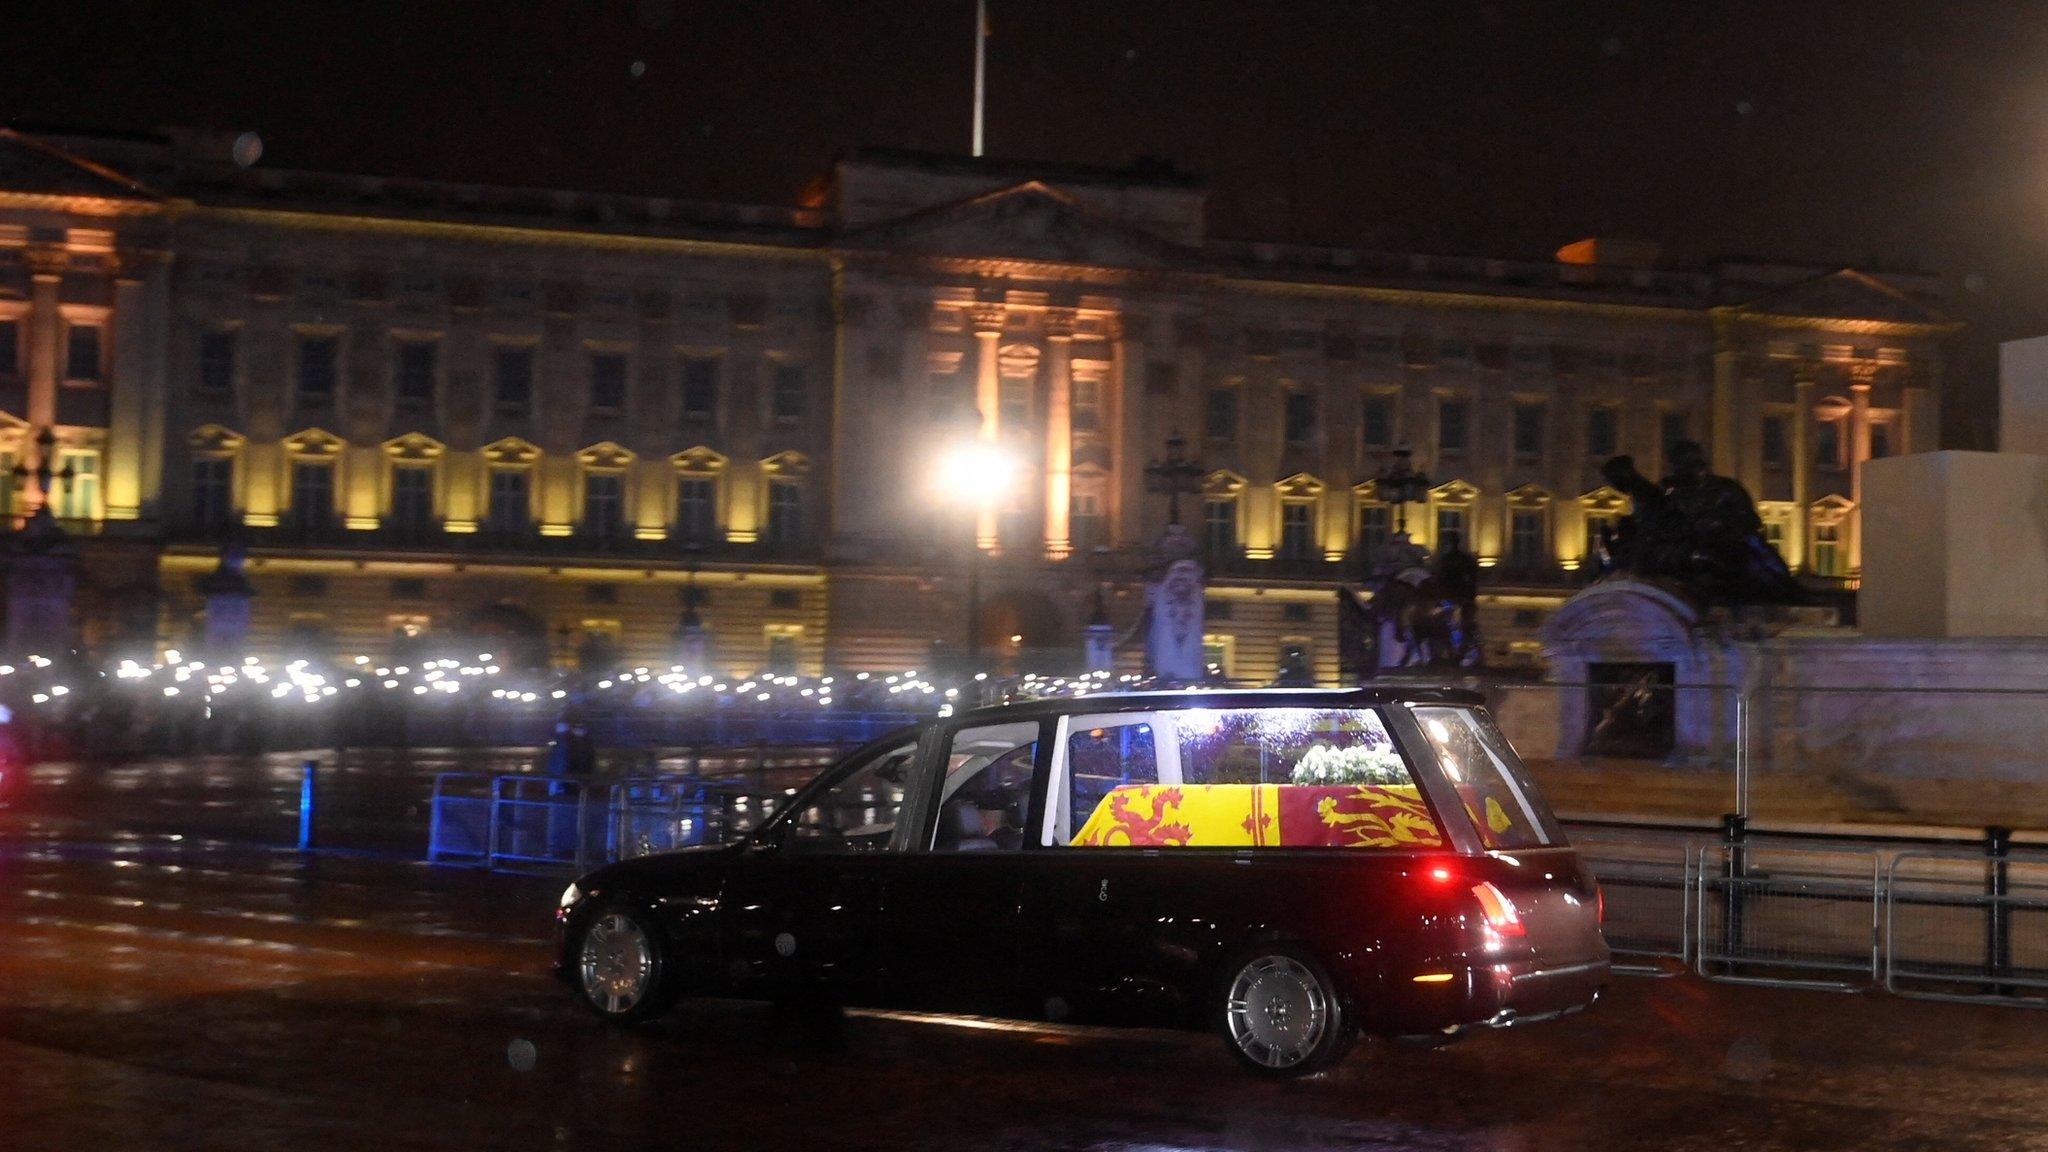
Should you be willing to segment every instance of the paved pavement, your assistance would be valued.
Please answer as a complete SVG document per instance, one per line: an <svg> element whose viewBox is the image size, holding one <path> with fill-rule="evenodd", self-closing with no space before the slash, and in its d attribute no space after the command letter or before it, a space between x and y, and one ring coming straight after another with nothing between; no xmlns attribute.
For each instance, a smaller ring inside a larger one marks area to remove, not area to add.
<svg viewBox="0 0 2048 1152"><path fill-rule="evenodd" d="M1251 1080L1210 1036L1025 1027L965 1019L856 1015L834 1041L779 1023L759 1004L688 1004L657 1026L619 1031L593 1020L545 972L548 912L561 881L435 869L386 858L295 853L17 814L0 814L0 1147L12 1152L83 1149L858 1148L1007 1149L1733 1149L2048 1149L2048 1032L2039 1013L1706 984L1693 978L1624 980L1595 1012L1427 1052L1364 1046L1331 1075L1291 1085Z"/></svg>

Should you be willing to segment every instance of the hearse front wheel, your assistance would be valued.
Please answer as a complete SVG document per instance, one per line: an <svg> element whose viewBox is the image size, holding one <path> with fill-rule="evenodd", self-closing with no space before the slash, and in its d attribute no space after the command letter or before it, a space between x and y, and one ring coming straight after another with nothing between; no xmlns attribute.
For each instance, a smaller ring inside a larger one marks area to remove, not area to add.
<svg viewBox="0 0 2048 1152"><path fill-rule="evenodd" d="M1336 1063L1348 1050L1352 1037L1333 982L1320 964L1304 950L1276 945L1251 950L1232 970L1227 980L1222 1025L1224 1037L1236 1056L1257 1073L1277 1077L1297 1077L1321 1071Z"/></svg>
<svg viewBox="0 0 2048 1152"><path fill-rule="evenodd" d="M625 1023L650 1019L666 1011L672 1001L668 972L657 931L644 911L616 905L598 910L586 924L577 952L577 983L586 1003L604 1019Z"/></svg>

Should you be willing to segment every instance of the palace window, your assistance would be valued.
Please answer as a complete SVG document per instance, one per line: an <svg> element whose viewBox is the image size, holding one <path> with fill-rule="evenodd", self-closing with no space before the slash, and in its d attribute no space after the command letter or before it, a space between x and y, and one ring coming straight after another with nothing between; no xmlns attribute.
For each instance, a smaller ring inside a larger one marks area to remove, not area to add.
<svg viewBox="0 0 2048 1152"><path fill-rule="evenodd" d="M1234 556L1237 551L1237 500L1233 495L1209 496L1203 503L1203 544L1206 556L1218 560Z"/></svg>
<svg viewBox="0 0 2048 1152"><path fill-rule="evenodd" d="M1537 403L1518 403L1513 409L1512 451L1517 460L1532 461L1541 458L1544 446L1544 405Z"/></svg>
<svg viewBox="0 0 2048 1152"><path fill-rule="evenodd" d="M530 473L524 468L497 468L490 471L486 518L487 530L496 535L513 536L527 532L532 526L530 487Z"/></svg>
<svg viewBox="0 0 2048 1152"><path fill-rule="evenodd" d="M1845 447L1843 434L1844 422L1839 419L1825 419L1818 422L1814 444L1814 462L1817 467L1828 470L1838 470L1845 467Z"/></svg>
<svg viewBox="0 0 2048 1152"><path fill-rule="evenodd" d="M684 476L678 479L675 536L683 540L701 542L710 540L716 528L715 504L716 496L716 480L710 477Z"/></svg>
<svg viewBox="0 0 2048 1152"><path fill-rule="evenodd" d="M22 374L21 361L21 322L11 318L0 318L0 379L16 377Z"/></svg>
<svg viewBox="0 0 2048 1152"><path fill-rule="evenodd" d="M1438 407L1438 449L1441 454L1462 454L1469 450L1469 424L1470 408L1468 403L1462 400L1446 399L1440 401Z"/></svg>
<svg viewBox="0 0 2048 1152"><path fill-rule="evenodd" d="M338 371L339 340L331 336L305 336L298 341L297 390L300 400L309 403L324 403L330 401L335 393Z"/></svg>
<svg viewBox="0 0 2048 1152"><path fill-rule="evenodd" d="M1033 383L1029 378L1005 377L999 382L998 427L1007 434L1024 432L1028 427L1030 420L1030 402Z"/></svg>
<svg viewBox="0 0 2048 1152"><path fill-rule="evenodd" d="M1599 406L1587 410L1586 443L1588 456L1603 459L1615 455L1618 449L1618 413L1613 407Z"/></svg>
<svg viewBox="0 0 2048 1152"><path fill-rule="evenodd" d="M594 412L617 413L626 407L627 380L627 361L624 355L611 352L597 352L590 356L590 407Z"/></svg>
<svg viewBox="0 0 2048 1152"><path fill-rule="evenodd" d="M1368 562L1385 546L1392 533L1392 508L1387 504L1375 502L1359 504L1357 537Z"/></svg>
<svg viewBox="0 0 2048 1152"><path fill-rule="evenodd" d="M773 371L773 388L771 400L771 415L774 420L782 422L793 422L801 419L805 405L805 372L801 365L777 363Z"/></svg>
<svg viewBox="0 0 2048 1152"><path fill-rule="evenodd" d="M1762 464L1767 467L1783 467L1789 463L1789 456L1786 417L1779 415L1768 415L1762 418L1760 429L1760 452Z"/></svg>
<svg viewBox="0 0 2048 1152"><path fill-rule="evenodd" d="M1845 574L1841 545L1840 526L1838 522L1815 522L1812 531L1811 562L1810 567L1814 574L1826 577L1838 577Z"/></svg>
<svg viewBox="0 0 2048 1152"><path fill-rule="evenodd" d="M1368 395L1363 400L1361 416L1363 445L1368 451L1389 449L1394 445L1395 402L1391 395Z"/></svg>
<svg viewBox="0 0 2048 1152"><path fill-rule="evenodd" d="M436 366L438 347L433 341L407 340L398 343L395 356L396 398L400 407L417 410L428 408L434 404L436 388Z"/></svg>
<svg viewBox="0 0 2048 1152"><path fill-rule="evenodd" d="M426 532L431 525L433 516L432 487L433 473L431 467L415 465L395 465L391 473L391 503L390 514L392 527L403 535L416 535Z"/></svg>
<svg viewBox="0 0 2048 1152"><path fill-rule="evenodd" d="M1536 510L1514 510L1510 515L1509 561L1511 567L1524 571L1538 568L1543 562L1544 513Z"/></svg>
<svg viewBox="0 0 2048 1152"><path fill-rule="evenodd" d="M199 339L198 374L198 387L201 392L216 397L231 396L234 384L235 332L226 330L202 332ZM0 349L0 371L4 371L6 363L4 349Z"/></svg>
<svg viewBox="0 0 2048 1152"><path fill-rule="evenodd" d="M1070 539L1073 552L1084 555L1097 545L1107 543L1106 523L1099 496L1092 492L1074 492L1070 501Z"/></svg>
<svg viewBox="0 0 2048 1152"><path fill-rule="evenodd" d="M1869 427L1869 459L1880 459L1888 457L1893 453L1891 425L1885 422L1873 422Z"/></svg>
<svg viewBox="0 0 2048 1152"><path fill-rule="evenodd" d="M1584 518L1585 535L1586 539L1584 553L1588 563L1592 563L1598 556L1603 536L1612 532L1617 522L1617 515L1588 512Z"/></svg>
<svg viewBox="0 0 2048 1152"><path fill-rule="evenodd" d="M494 358L494 397L497 408L502 411L522 412L530 405L532 396L535 364L535 351L531 346L498 346Z"/></svg>
<svg viewBox="0 0 2048 1152"><path fill-rule="evenodd" d="M301 460L293 463L291 470L291 487L289 513L291 526L300 531L315 532L331 527L334 509L334 467L330 462Z"/></svg>
<svg viewBox="0 0 2048 1152"><path fill-rule="evenodd" d="M800 626L784 625L767 625L765 633L766 653L765 671L771 674L792 675L798 671L801 630Z"/></svg>
<svg viewBox="0 0 2048 1152"><path fill-rule="evenodd" d="M624 511L624 478L617 473L586 473L582 527L585 534L600 539L613 539L622 531Z"/></svg>
<svg viewBox="0 0 2048 1152"><path fill-rule="evenodd" d="M1314 395L1304 392L1291 392L1286 395L1284 403L1284 437L1286 445L1291 448L1305 448L1310 446L1315 434L1316 411Z"/></svg>
<svg viewBox="0 0 2048 1152"><path fill-rule="evenodd" d="M1234 388L1221 387L1210 389L1207 394L1205 414L1205 435L1207 439L1217 441L1235 440L1238 430L1238 395Z"/></svg>
<svg viewBox="0 0 2048 1152"><path fill-rule="evenodd" d="M1677 444L1688 439L1688 418L1685 412L1666 412L1661 414L1659 426L1661 458L1668 468Z"/></svg>
<svg viewBox="0 0 2048 1152"><path fill-rule="evenodd" d="M103 381L103 327L97 324L72 324L67 326L67 340L65 380L97 383Z"/></svg>
<svg viewBox="0 0 2048 1152"><path fill-rule="evenodd" d="M226 526L232 514L232 483L233 461L225 456L194 459L192 471L192 517L194 526L204 530L216 530Z"/></svg>
<svg viewBox="0 0 2048 1152"><path fill-rule="evenodd" d="M797 546L801 542L803 530L802 488L798 480L776 478L769 481L766 541L771 547L786 548Z"/></svg>
<svg viewBox="0 0 2048 1152"><path fill-rule="evenodd" d="M1460 551L1467 550L1467 513L1463 507L1439 507L1436 512L1436 552L1441 553L1455 550Z"/></svg>
<svg viewBox="0 0 2048 1152"><path fill-rule="evenodd" d="M685 420L710 420L716 411L718 360L707 357L689 357L684 359L681 370L682 415Z"/></svg>
<svg viewBox="0 0 2048 1152"><path fill-rule="evenodd" d="M1282 516L1279 558L1291 561L1306 561L1320 558L1314 531L1314 504L1307 501L1289 501L1282 504Z"/></svg>

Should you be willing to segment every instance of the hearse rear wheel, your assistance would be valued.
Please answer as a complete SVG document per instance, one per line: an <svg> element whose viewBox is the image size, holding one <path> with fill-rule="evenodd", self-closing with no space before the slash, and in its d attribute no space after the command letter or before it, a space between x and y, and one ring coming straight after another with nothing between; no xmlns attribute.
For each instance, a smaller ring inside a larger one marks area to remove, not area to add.
<svg viewBox="0 0 2048 1152"><path fill-rule="evenodd" d="M585 927L577 951L577 983L586 1003L600 1016L613 1022L630 1023L651 1019L665 1012L674 1002L668 968L657 931L645 912L625 906L615 905L597 910Z"/></svg>
<svg viewBox="0 0 2048 1152"><path fill-rule="evenodd" d="M1233 1053L1251 1069L1263 1075L1286 1078L1315 1074L1335 1064L1351 1046L1352 1033L1327 970L1303 949L1273 944L1249 951L1231 970L1224 995L1222 1032Z"/></svg>

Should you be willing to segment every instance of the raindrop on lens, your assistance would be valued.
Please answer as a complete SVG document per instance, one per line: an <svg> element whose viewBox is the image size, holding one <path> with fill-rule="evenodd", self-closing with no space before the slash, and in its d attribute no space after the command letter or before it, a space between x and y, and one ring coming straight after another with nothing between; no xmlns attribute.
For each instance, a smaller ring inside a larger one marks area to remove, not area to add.
<svg viewBox="0 0 2048 1152"><path fill-rule="evenodd" d="M535 1046L529 1039L514 1039L507 1047L507 1061L514 1070L522 1073L532 1071L536 1064L538 1054Z"/></svg>

